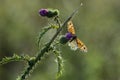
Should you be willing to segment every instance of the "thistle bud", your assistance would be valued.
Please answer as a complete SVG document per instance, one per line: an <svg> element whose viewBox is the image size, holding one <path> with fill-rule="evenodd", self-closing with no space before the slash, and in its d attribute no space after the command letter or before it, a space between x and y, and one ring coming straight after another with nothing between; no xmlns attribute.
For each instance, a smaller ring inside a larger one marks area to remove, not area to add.
<svg viewBox="0 0 120 80"><path fill-rule="evenodd" d="M73 36L71 33L66 33L65 38L66 36L66 39L70 40Z"/></svg>
<svg viewBox="0 0 120 80"><path fill-rule="evenodd" d="M68 38L67 40L65 36L61 36L60 39L60 43L62 44L66 44L68 42Z"/></svg>
<svg viewBox="0 0 120 80"><path fill-rule="evenodd" d="M56 9L52 10L54 9L40 9L39 12L40 15L44 17L47 16L45 17L51 18L59 15L59 11Z"/></svg>
<svg viewBox="0 0 120 80"><path fill-rule="evenodd" d="M48 10L46 9L40 9L39 12L40 15L43 16L47 16L48 12Z"/></svg>
<svg viewBox="0 0 120 80"><path fill-rule="evenodd" d="M46 16L49 18L51 18L59 15L59 11L56 9L54 10L50 9L49 8L48 13Z"/></svg>

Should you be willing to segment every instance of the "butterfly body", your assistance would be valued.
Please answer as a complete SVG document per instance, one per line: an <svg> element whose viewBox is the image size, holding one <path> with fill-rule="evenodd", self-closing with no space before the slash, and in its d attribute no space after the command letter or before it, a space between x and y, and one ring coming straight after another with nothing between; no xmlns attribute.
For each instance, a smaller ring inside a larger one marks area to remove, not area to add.
<svg viewBox="0 0 120 80"><path fill-rule="evenodd" d="M75 36L74 34L70 41L71 42L77 38L76 34Z"/></svg>

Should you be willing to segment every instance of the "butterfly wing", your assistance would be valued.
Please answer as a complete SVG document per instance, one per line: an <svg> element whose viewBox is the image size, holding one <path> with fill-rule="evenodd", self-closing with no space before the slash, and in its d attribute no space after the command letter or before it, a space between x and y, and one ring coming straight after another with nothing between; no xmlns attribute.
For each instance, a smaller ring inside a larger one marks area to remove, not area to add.
<svg viewBox="0 0 120 80"><path fill-rule="evenodd" d="M85 45L81 40L76 37L75 39L74 39L70 42L67 44L70 46L72 50L77 50L75 49L80 48L81 51L86 52L87 52L87 47ZM67 25L68 31L69 32L73 35L75 35L75 31L72 21L69 21Z"/></svg>
<svg viewBox="0 0 120 80"><path fill-rule="evenodd" d="M78 47L77 44L76 40L72 40L74 41L68 42L68 46L70 46L71 50L77 50Z"/></svg>
<svg viewBox="0 0 120 80"><path fill-rule="evenodd" d="M75 31L72 21L70 21L67 23L67 27L68 31L69 32L73 35L75 35Z"/></svg>
<svg viewBox="0 0 120 80"><path fill-rule="evenodd" d="M87 52L87 47L85 45L80 39L76 38L76 42L79 49L80 48L81 51L86 52Z"/></svg>

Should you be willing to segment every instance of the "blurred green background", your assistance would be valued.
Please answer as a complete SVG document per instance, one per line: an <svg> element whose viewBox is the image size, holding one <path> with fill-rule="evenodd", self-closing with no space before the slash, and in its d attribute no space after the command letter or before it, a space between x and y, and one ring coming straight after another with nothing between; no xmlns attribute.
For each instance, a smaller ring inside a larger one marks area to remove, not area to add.
<svg viewBox="0 0 120 80"><path fill-rule="evenodd" d="M83 53L79 51L72 51L67 45L65 46L61 46L62 55L64 59L64 71L63 76L58 80L120 80L120 25L120 0L65 0L12 0L1 0L0 3L0 61L3 57L8 56L12 56L14 52L15 53L20 55L27 54L31 56L34 56L37 51L37 47L36 43L38 35L42 28L48 25L50 20L49 20L38 15L38 10L41 8L56 8L60 10L60 15L61 21L64 21L73 11L73 10L79 6L81 2L83 2L83 6L76 15L73 19L74 24L76 29L76 33L79 38L85 43L88 48L88 53ZM56 72L57 72L57 66L55 61L55 57L52 53L44 59L42 61L36 68L28 79L31 80L54 80ZM20 72L24 69L25 63L23 62L10 62L10 63L0 66L0 80L15 80L16 77L22 73ZM48 41L54 35L50 32L51 34L45 35L48 37L44 37L43 42Z"/></svg>

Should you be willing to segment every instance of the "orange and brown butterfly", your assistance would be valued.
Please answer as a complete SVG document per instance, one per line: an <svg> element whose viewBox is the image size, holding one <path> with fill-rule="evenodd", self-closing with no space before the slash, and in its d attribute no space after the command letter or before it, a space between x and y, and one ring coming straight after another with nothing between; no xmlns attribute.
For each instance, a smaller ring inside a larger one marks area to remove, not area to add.
<svg viewBox="0 0 120 80"><path fill-rule="evenodd" d="M81 51L86 52L87 52L87 48L83 42L78 38L77 37L75 34L75 31L74 26L72 22L73 21L68 21L67 26L68 33L66 35L66 39L67 37L69 41L68 42L69 47L70 46L72 50L76 50L78 47Z"/></svg>

